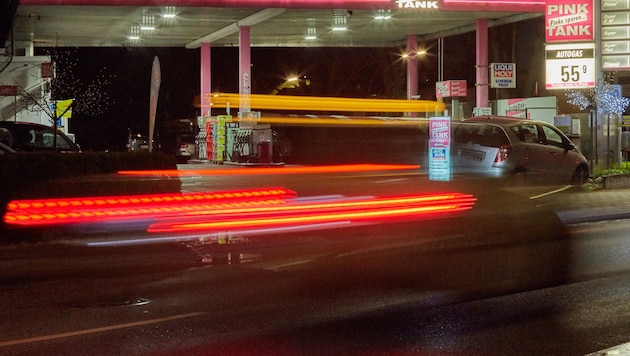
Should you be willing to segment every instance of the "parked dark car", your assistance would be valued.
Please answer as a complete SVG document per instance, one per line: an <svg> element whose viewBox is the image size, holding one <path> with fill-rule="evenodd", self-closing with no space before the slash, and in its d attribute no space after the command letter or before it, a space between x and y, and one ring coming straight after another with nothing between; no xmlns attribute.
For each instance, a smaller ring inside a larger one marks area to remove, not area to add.
<svg viewBox="0 0 630 356"><path fill-rule="evenodd" d="M57 129L56 146L54 145L55 139L55 128L35 123L8 121L2 121L0 124L0 143L4 144L17 152L55 151L60 152L80 152L80 148L66 135Z"/></svg>
<svg viewBox="0 0 630 356"><path fill-rule="evenodd" d="M466 119L454 126L453 149L454 163L457 170L461 172L481 173L485 175L499 177L515 177L522 179L550 181L577 184L585 183L590 173L588 161L571 140L553 125L540 121L516 118L495 116L483 116Z"/></svg>
<svg viewBox="0 0 630 356"><path fill-rule="evenodd" d="M128 129L128 141L126 145L127 151L132 152L148 152L149 150L151 140L149 138L148 129L144 130L143 128L135 127ZM154 131L154 138L152 141L153 146L151 151L159 150L161 146L158 133Z"/></svg>
<svg viewBox="0 0 630 356"><path fill-rule="evenodd" d="M1 142L0 143L0 155L12 153L16 153L16 151L7 145Z"/></svg>

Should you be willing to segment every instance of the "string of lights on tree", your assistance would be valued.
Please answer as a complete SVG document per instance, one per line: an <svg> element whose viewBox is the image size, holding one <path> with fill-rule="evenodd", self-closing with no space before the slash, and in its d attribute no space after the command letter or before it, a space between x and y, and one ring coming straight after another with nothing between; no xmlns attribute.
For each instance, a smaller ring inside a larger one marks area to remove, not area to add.
<svg viewBox="0 0 630 356"><path fill-rule="evenodd" d="M568 103L582 110L590 109L594 109L601 113L607 113L614 114L621 117L630 103L630 99L623 97L620 93L616 92L614 87L610 83L615 75L611 73L605 73L598 81L595 87L590 89L574 90L568 90L564 93Z"/></svg>
<svg viewBox="0 0 630 356"><path fill-rule="evenodd" d="M92 80L81 80L77 77L76 72L78 68L78 60L76 56L76 50L60 49L54 48L50 54L55 66L55 77L52 81L52 98L55 100L61 100L70 98L74 98L73 112L89 116L97 116L102 114L113 104L107 90L110 86L115 75L108 72L106 67L99 69L97 74L92 76Z"/></svg>

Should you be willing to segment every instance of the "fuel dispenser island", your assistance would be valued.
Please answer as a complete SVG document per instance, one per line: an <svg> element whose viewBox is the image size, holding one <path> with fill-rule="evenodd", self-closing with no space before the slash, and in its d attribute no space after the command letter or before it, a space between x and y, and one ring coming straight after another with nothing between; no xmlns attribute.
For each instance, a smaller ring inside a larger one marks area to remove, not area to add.
<svg viewBox="0 0 630 356"><path fill-rule="evenodd" d="M285 163L274 160L273 143L273 131L270 124L258 124L252 115L260 116L260 112L247 112L245 117L239 113L239 117L235 118L230 115L221 115L206 118L205 129L201 131L198 137L200 143L205 142L201 145L205 148L207 160L215 164L268 165L281 165ZM201 159L203 150L199 150Z"/></svg>

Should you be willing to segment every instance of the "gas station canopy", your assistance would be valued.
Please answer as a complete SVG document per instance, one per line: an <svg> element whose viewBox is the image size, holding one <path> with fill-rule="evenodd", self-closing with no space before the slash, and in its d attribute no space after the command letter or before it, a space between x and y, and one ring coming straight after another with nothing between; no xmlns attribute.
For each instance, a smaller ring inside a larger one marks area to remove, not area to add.
<svg viewBox="0 0 630 356"><path fill-rule="evenodd" d="M31 42L33 47L99 47L118 46L198 48L205 41L214 47L239 46L239 26L251 27L251 46L260 47L389 47L404 46L408 35L414 35L421 41L475 31L475 22L484 17L490 26L520 21L543 15L545 1L509 1L443 0L437 1L375 0L169 0L21 0L14 18L13 42Z"/></svg>

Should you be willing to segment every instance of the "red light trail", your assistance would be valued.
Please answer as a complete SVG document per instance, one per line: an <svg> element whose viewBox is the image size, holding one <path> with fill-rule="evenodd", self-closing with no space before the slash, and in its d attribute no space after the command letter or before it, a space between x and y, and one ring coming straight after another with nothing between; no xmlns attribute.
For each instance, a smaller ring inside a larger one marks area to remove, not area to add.
<svg viewBox="0 0 630 356"><path fill-rule="evenodd" d="M359 164L357 165L341 165L319 166L262 167L248 167L217 169L218 168L206 169L182 170L172 169L174 170L139 170L119 171L118 174L125 175L148 176L153 176L157 175L164 176L184 176L223 175L275 175L298 174L344 173L375 171L412 170L420 169L420 165L397 165Z"/></svg>
<svg viewBox="0 0 630 356"><path fill-rule="evenodd" d="M43 226L85 224L101 224L123 222L146 221L148 233L184 233L249 232L265 229L275 229L284 230L302 227L306 225L331 227L356 223L381 223L397 221L403 219L429 218L439 214L454 213L471 209L477 200L473 195L458 193L444 193L380 197L356 197L330 196L325 199L298 199L295 192L282 188L258 189L187 194L142 195L31 200L18 200L9 202L4 219L6 224L12 226Z"/></svg>

